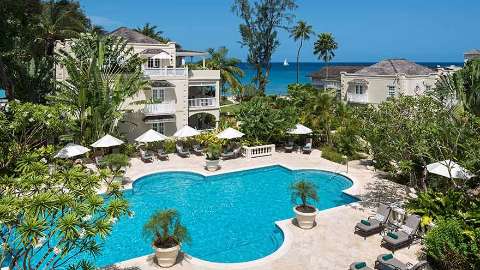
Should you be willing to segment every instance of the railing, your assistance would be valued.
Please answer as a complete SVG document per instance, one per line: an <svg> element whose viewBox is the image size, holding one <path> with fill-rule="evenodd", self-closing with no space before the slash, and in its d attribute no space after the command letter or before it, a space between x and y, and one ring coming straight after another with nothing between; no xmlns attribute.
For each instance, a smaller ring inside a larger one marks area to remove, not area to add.
<svg viewBox="0 0 480 270"><path fill-rule="evenodd" d="M368 103L368 95L366 94L349 94L351 93L347 94L347 101L355 103Z"/></svg>
<svg viewBox="0 0 480 270"><path fill-rule="evenodd" d="M176 110L175 107L175 103L172 101L168 102L151 104L145 104L143 111L143 112L145 116L166 115L174 114Z"/></svg>
<svg viewBox="0 0 480 270"><path fill-rule="evenodd" d="M217 105L216 98L195 98L193 99L189 99L188 101L189 107L193 108L212 107L218 106Z"/></svg>
<svg viewBox="0 0 480 270"><path fill-rule="evenodd" d="M243 149L243 153L246 158L253 158L257 157L266 156L272 155L275 151L275 145L273 144L269 145L265 145L250 147L244 146Z"/></svg>
<svg viewBox="0 0 480 270"><path fill-rule="evenodd" d="M188 72L186 68L145 68L144 70L144 74L148 76L154 75L163 76L173 76L171 77L180 76L187 76Z"/></svg>

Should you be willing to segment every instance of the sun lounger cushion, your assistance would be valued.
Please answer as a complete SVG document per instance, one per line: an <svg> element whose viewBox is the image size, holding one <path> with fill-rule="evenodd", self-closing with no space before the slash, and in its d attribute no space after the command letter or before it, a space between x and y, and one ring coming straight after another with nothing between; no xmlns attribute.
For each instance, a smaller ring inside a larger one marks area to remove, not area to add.
<svg viewBox="0 0 480 270"><path fill-rule="evenodd" d="M367 225L361 222L357 223L356 227L360 230L364 232L368 232L370 231L379 229L381 224L380 223L380 222L374 219L370 219L368 222L371 224L369 225Z"/></svg>
<svg viewBox="0 0 480 270"><path fill-rule="evenodd" d="M410 235L411 233L412 235L413 229L405 225L402 225L401 228L402 231Z"/></svg>
<svg viewBox="0 0 480 270"><path fill-rule="evenodd" d="M367 266L365 262L355 262L351 264L349 269L352 270L372 270L371 268Z"/></svg>
<svg viewBox="0 0 480 270"><path fill-rule="evenodd" d="M356 263L355 266L356 269L361 269L366 267L366 263L364 262L358 262L360 263Z"/></svg>
<svg viewBox="0 0 480 270"><path fill-rule="evenodd" d="M400 231L399 231L395 233L397 237L398 238L394 238L392 237L388 234L384 236L384 240L388 243L392 245L397 246L401 244L407 242L405 241L409 240L409 235L404 232Z"/></svg>
<svg viewBox="0 0 480 270"><path fill-rule="evenodd" d="M371 224L369 221L365 220L361 220L361 223L367 226L370 226Z"/></svg>
<svg viewBox="0 0 480 270"><path fill-rule="evenodd" d="M383 256L382 255L382 259L385 261L392 259L393 259L393 254L387 254Z"/></svg>
<svg viewBox="0 0 480 270"><path fill-rule="evenodd" d="M381 270L385 269L392 270L406 270L408 269L406 264L393 257L393 255L391 254L382 254L377 257L377 261L376 265L379 265L375 268ZM384 256L387 259L383 259Z"/></svg>
<svg viewBox="0 0 480 270"><path fill-rule="evenodd" d="M388 232L387 235L388 236L392 238L393 239L398 239L398 235L392 232Z"/></svg>

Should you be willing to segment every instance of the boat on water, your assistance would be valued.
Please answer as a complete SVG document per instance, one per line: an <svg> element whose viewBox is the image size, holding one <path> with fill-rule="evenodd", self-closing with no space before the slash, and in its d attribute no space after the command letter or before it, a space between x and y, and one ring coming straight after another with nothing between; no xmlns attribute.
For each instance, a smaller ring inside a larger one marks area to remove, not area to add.
<svg viewBox="0 0 480 270"><path fill-rule="evenodd" d="M286 58L285 57L283 64L283 66L288 66L289 64Z"/></svg>

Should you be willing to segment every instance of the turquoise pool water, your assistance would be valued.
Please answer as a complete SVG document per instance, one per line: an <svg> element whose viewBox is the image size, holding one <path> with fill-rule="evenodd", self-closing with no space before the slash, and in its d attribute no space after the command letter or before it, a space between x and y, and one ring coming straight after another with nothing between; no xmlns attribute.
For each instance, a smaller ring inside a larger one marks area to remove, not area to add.
<svg viewBox="0 0 480 270"><path fill-rule="evenodd" d="M188 227L192 240L191 245L185 245L181 248L190 255L207 261L228 263L249 261L265 257L279 248L283 241L282 232L274 225L275 221L291 218L293 216L289 188L290 184L296 180L307 179L314 182L318 187L320 201L316 206L322 210L354 202L356 199L341 192L352 185L350 180L340 175L316 170L304 170L292 171L280 166L262 168L207 177L198 174L186 172L167 172L154 174L143 177L135 182L132 189L125 194L135 214L133 218L124 217L115 224L112 234L108 237L101 255L95 259L96 266L102 266L152 253L151 240L142 238L142 226L156 209L175 208L181 213L183 223Z"/></svg>

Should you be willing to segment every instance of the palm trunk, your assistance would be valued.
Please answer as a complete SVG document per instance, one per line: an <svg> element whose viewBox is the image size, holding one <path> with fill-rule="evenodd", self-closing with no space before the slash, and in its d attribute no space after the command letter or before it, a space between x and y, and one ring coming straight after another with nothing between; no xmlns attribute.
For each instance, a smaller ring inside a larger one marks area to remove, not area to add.
<svg viewBox="0 0 480 270"><path fill-rule="evenodd" d="M328 65L328 61L325 61L326 67L326 77L324 85L324 90L326 90L326 85L328 81L328 73L329 75L328 70L329 72Z"/></svg>
<svg viewBox="0 0 480 270"><path fill-rule="evenodd" d="M299 59L300 53L303 43L303 39L301 39L300 45L297 52L297 66L296 81L297 85L299 82Z"/></svg>

